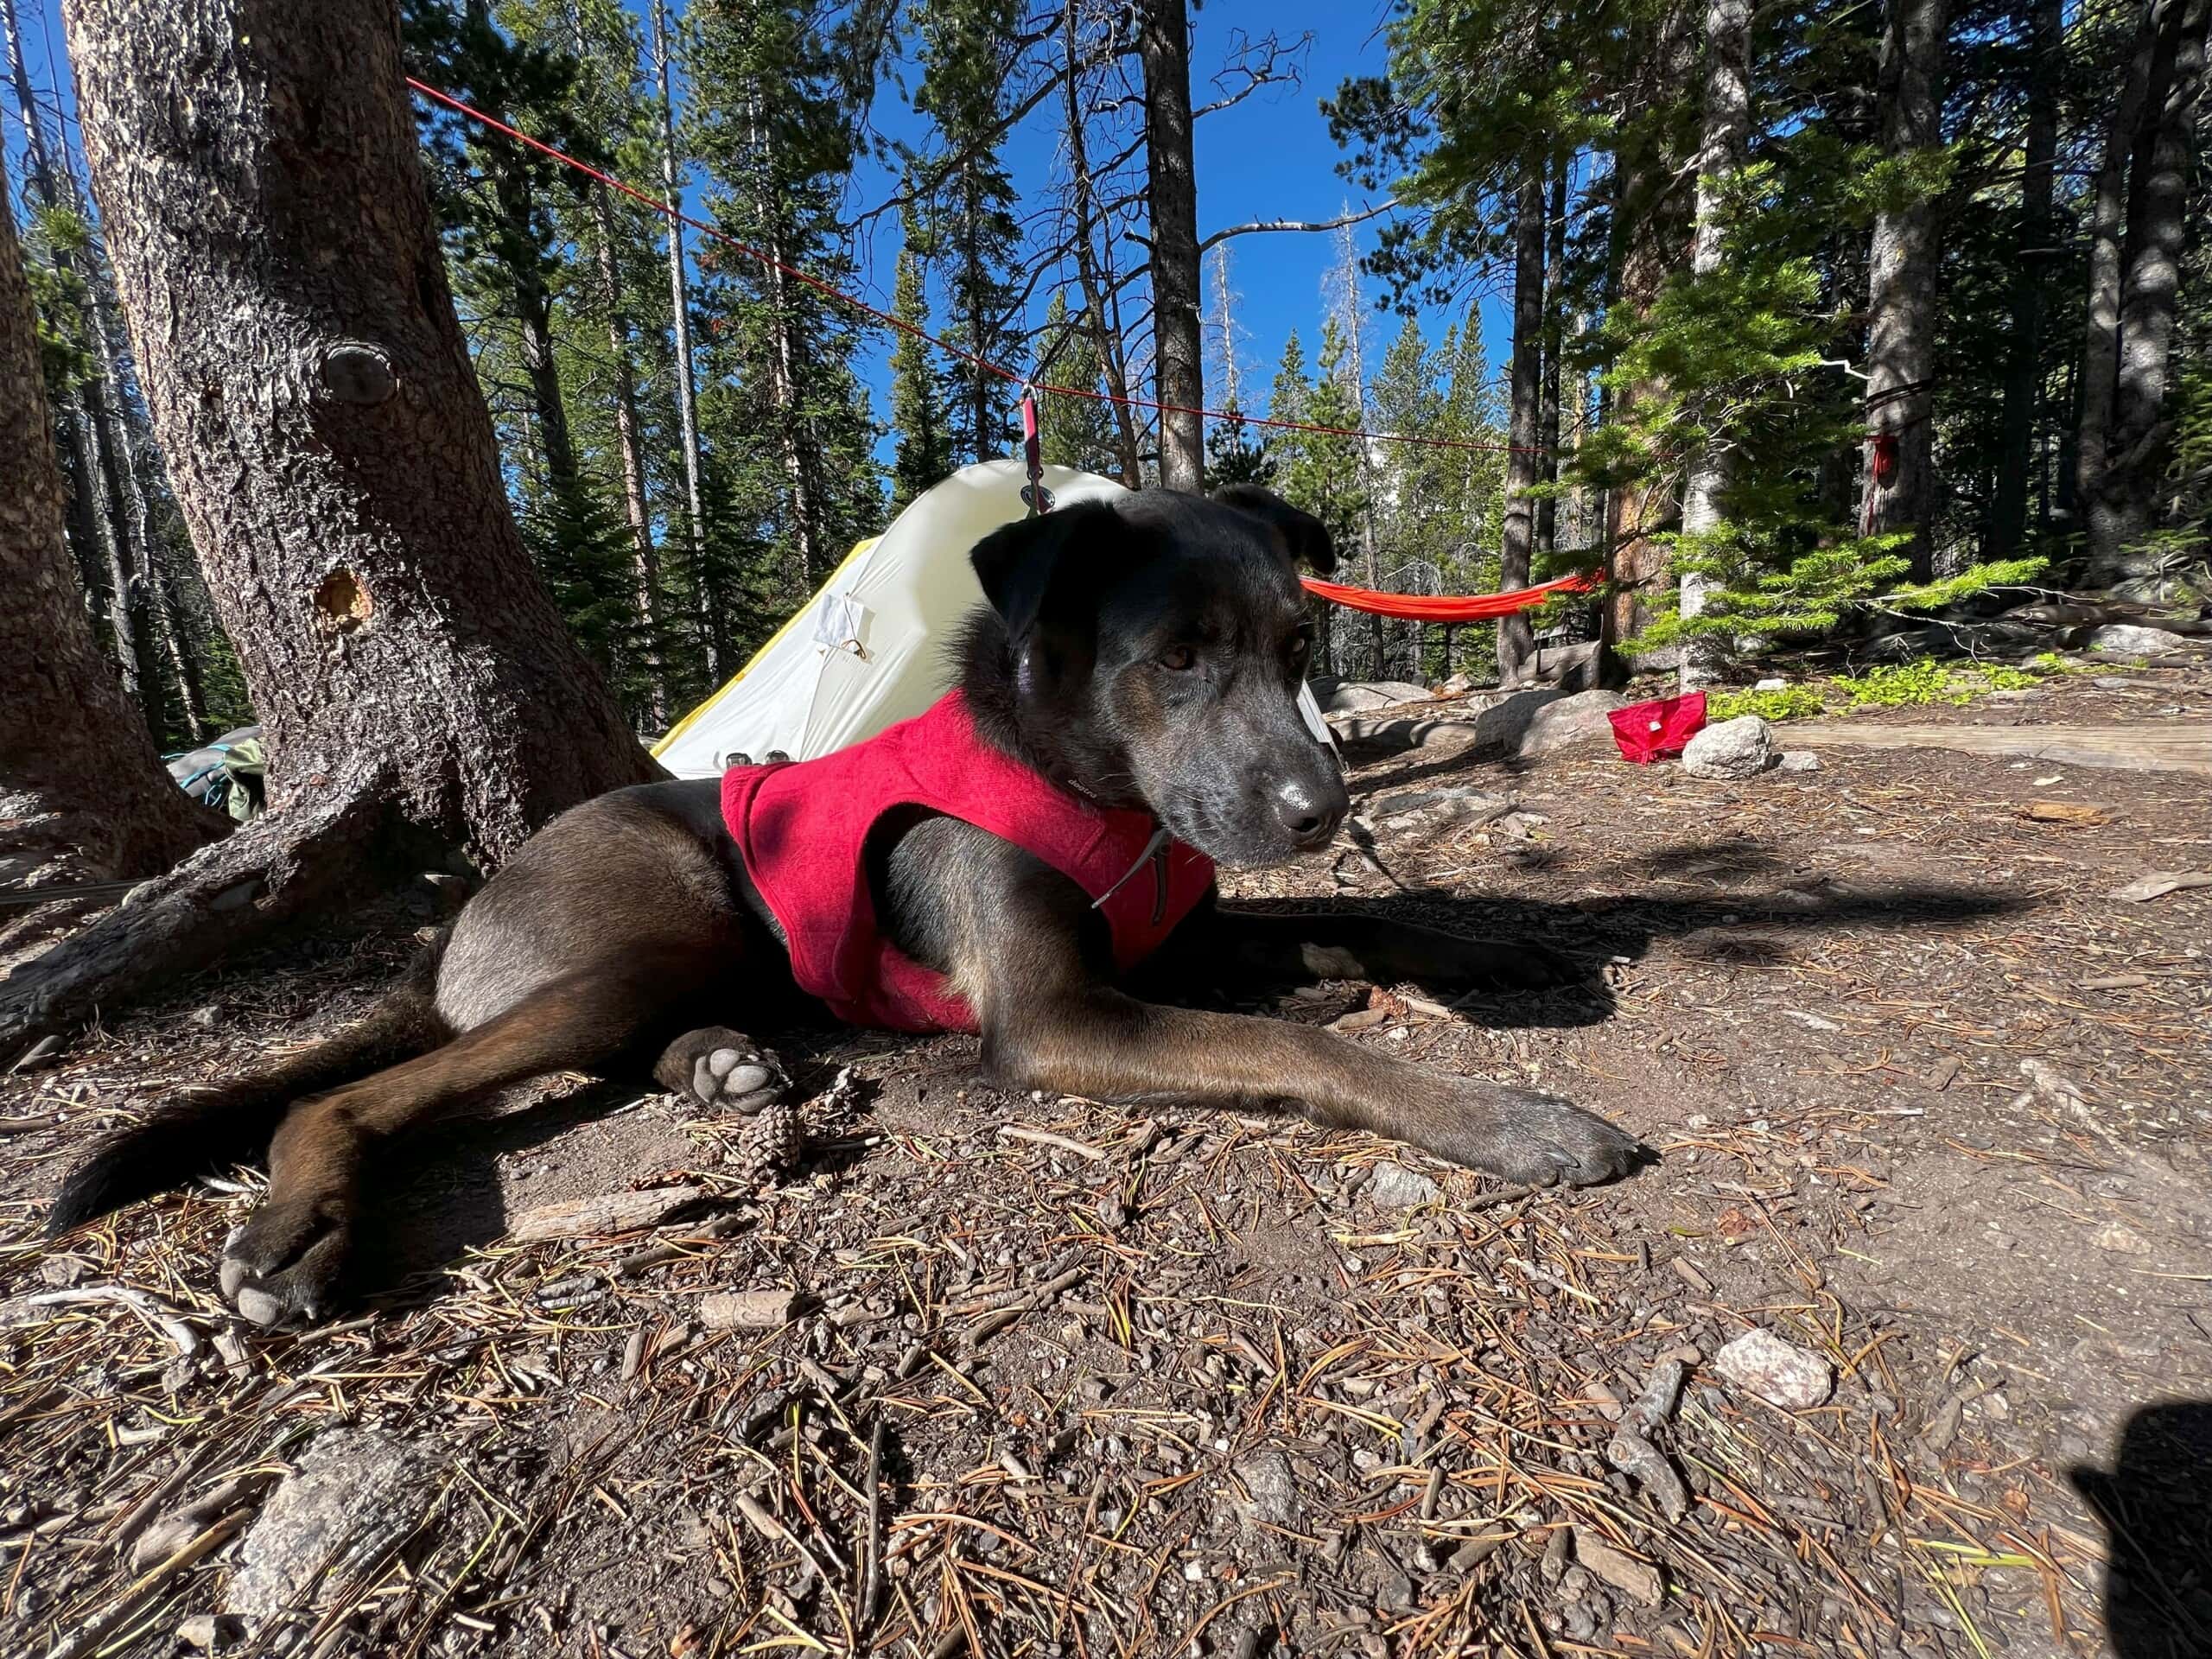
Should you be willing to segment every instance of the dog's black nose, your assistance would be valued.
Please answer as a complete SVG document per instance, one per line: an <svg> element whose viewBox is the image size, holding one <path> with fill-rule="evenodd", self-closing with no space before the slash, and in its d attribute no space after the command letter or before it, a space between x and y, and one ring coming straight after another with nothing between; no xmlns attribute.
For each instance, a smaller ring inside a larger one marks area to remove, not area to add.
<svg viewBox="0 0 2212 1659"><path fill-rule="evenodd" d="M1346 808L1341 802L1328 799L1309 786L1292 780L1278 785L1273 795L1278 819L1302 848L1319 845L1330 838L1341 823Z"/></svg>

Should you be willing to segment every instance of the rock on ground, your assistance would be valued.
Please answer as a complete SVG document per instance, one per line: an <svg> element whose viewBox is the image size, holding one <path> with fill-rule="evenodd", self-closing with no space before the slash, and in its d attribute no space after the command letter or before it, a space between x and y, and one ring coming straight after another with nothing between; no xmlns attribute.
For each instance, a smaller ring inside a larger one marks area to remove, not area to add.
<svg viewBox="0 0 2212 1659"><path fill-rule="evenodd" d="M1821 770L1821 763L1817 756L1808 752L1786 752L1781 754L1776 763L1777 769L1783 772L1810 772Z"/></svg>
<svg viewBox="0 0 2212 1659"><path fill-rule="evenodd" d="M1324 692L1316 685L1317 700L1325 714L1357 714L1400 704L1429 701L1433 696L1427 688L1408 682L1340 682Z"/></svg>
<svg viewBox="0 0 2212 1659"><path fill-rule="evenodd" d="M2088 645L2092 651L2116 654L2160 654L2188 648L2193 642L2186 637L2156 627L2129 624L2113 624L2097 627L2089 636Z"/></svg>
<svg viewBox="0 0 2212 1659"><path fill-rule="evenodd" d="M1246 1453L1233 1464L1233 1471L1249 1497L1236 1499L1236 1506L1249 1523L1288 1529L1294 1526L1300 1516L1296 1479L1286 1455L1277 1451L1262 1449Z"/></svg>
<svg viewBox="0 0 2212 1659"><path fill-rule="evenodd" d="M1758 715L1747 715L1705 728L1690 739L1682 754L1683 769L1694 777L1728 780L1748 779L1765 770L1773 757L1772 728Z"/></svg>
<svg viewBox="0 0 2212 1659"><path fill-rule="evenodd" d="M1394 1162L1376 1166L1366 1189L1369 1197L1377 1204L1389 1208L1407 1209L1435 1201L1441 1190L1431 1177Z"/></svg>
<svg viewBox="0 0 2212 1659"><path fill-rule="evenodd" d="M1764 1329L1754 1329L1725 1344L1715 1356L1713 1368L1727 1382L1785 1409L1804 1409L1820 1405L1828 1398L1834 1385L1833 1370L1827 1361L1787 1342Z"/></svg>
<svg viewBox="0 0 2212 1659"><path fill-rule="evenodd" d="M245 1536L226 1597L226 1611L249 1618L273 1617L296 1606L311 1605L318 1584L340 1581L379 1555L415 1529L435 1496L434 1460L427 1452L378 1430L340 1428L319 1435L268 1501Z"/></svg>
<svg viewBox="0 0 2212 1659"><path fill-rule="evenodd" d="M1484 710L1474 723L1476 745L1482 749L1530 756L1548 753L1587 737L1606 734L1611 729L1605 716L1624 702L1616 693L1600 690L1570 693L1546 687L1516 692Z"/></svg>

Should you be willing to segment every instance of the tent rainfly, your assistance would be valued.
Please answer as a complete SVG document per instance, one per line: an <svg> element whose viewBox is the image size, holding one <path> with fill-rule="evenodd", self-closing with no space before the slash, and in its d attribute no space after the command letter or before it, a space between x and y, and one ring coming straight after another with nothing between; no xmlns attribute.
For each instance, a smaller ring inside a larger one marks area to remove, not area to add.
<svg viewBox="0 0 2212 1659"><path fill-rule="evenodd" d="M830 753L925 711L949 688L953 668L947 648L960 621L985 600L969 560L974 546L990 532L1026 515L1024 467L1015 460L998 460L969 465L913 502L881 536L859 543L812 598L715 695L672 727L652 752L671 772L683 779L720 775L741 754L760 761L774 751L801 761ZM1056 507L1127 494L1122 486L1094 474L1048 465L1044 480ZM1327 730L1310 690L1302 687L1300 700L1309 726L1325 742Z"/></svg>
<svg viewBox="0 0 2212 1659"><path fill-rule="evenodd" d="M998 460L968 466L912 503L881 536L859 543L812 597L721 690L675 725L652 752L677 777L717 776L737 753L760 760L778 750L796 760L817 759L925 710L949 686L951 667L946 648L961 619L985 601L969 560L973 547L988 533L1024 516L1024 469L1017 461ZM1127 492L1108 479L1062 467L1046 467L1044 480L1056 505L1118 497Z"/></svg>

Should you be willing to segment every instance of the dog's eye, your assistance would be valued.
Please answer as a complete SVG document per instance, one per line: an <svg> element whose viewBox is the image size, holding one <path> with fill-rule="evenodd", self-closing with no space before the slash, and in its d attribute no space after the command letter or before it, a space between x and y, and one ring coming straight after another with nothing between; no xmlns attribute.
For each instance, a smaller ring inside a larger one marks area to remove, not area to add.
<svg viewBox="0 0 2212 1659"><path fill-rule="evenodd" d="M1176 645L1164 652L1159 658L1160 665L1174 672L1188 671L1197 666L1198 654L1192 647L1185 645Z"/></svg>
<svg viewBox="0 0 2212 1659"><path fill-rule="evenodd" d="M1292 638L1288 648L1289 659L1294 666L1302 667L1309 658L1312 652L1313 641L1309 635L1302 632Z"/></svg>

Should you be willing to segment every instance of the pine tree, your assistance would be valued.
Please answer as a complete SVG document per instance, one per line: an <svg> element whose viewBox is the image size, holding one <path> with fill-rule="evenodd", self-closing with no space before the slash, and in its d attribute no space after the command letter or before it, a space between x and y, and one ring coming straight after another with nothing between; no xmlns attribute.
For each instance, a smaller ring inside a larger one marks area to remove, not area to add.
<svg viewBox="0 0 2212 1659"><path fill-rule="evenodd" d="M912 335L901 334L896 338L888 360L892 379L890 419L896 446L891 477L892 505L894 512L937 485L954 469L950 435L946 429L932 347ZM897 257L893 311L904 324L926 330L930 319L923 264L912 246L913 219L908 215L909 243Z"/></svg>
<svg viewBox="0 0 2212 1659"><path fill-rule="evenodd" d="M1012 276L1019 235L1011 179L999 152L1007 82L1017 28L1013 0L922 0L917 17L923 76L915 107L930 118L937 140L937 156L910 160L925 178L924 249L944 283L950 340L979 357L995 361L1007 356L1018 296ZM995 458L1007 452L1009 410L1004 382L974 365L956 359L946 366L947 403L952 454L963 463Z"/></svg>
<svg viewBox="0 0 2212 1659"><path fill-rule="evenodd" d="M1038 417L1043 461L1112 478L1119 473L1118 444L1113 408L1101 398L1040 392ZM1070 315L1064 292L1056 291L1047 308L1037 377L1046 383L1096 392L1103 390L1103 367L1085 320Z"/></svg>

